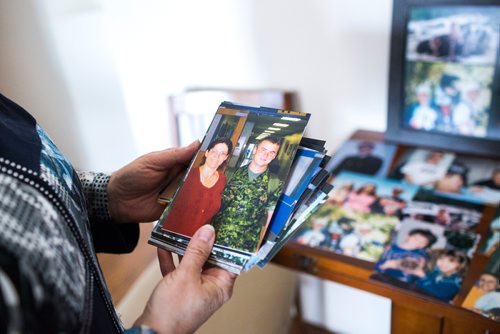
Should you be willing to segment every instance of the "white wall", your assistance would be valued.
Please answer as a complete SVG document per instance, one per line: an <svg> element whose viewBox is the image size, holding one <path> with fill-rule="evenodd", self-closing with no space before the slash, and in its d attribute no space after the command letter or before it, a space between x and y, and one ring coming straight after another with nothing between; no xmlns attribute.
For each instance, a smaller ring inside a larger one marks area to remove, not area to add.
<svg viewBox="0 0 500 334"><path fill-rule="evenodd" d="M255 1L231 0L193 0L181 1L149 0L30 0L16 1L0 0L0 41L2 48L0 63L0 90L33 112L75 164L84 168L112 170L140 153L172 145L171 132L166 114L166 96L192 86L219 87L282 88L298 91L302 110L313 114L308 130L309 135L327 139L332 150L356 128L384 130L386 117L387 78L391 1L312 0L308 1L291 0Z"/></svg>
<svg viewBox="0 0 500 334"><path fill-rule="evenodd" d="M314 114L308 129L308 135L326 138L333 149L357 127L384 131L386 118L387 78L391 4L390 0L378 1L316 0L306 1L292 0L254 1L214 0L209 2L201 0L175 1L145 0L102 0L105 11L109 17L107 29L131 116L133 129L141 151L151 149L170 139L165 134L165 95L193 86L226 87L265 87L291 89L298 92L302 101L301 109Z"/></svg>
<svg viewBox="0 0 500 334"><path fill-rule="evenodd" d="M102 31L102 12L99 6L87 1L24 0L20 1L0 0L0 44L2 52L0 59L0 91L20 104L34 115L63 151L77 167L96 170L112 171L135 157L138 151L132 137L120 83Z"/></svg>

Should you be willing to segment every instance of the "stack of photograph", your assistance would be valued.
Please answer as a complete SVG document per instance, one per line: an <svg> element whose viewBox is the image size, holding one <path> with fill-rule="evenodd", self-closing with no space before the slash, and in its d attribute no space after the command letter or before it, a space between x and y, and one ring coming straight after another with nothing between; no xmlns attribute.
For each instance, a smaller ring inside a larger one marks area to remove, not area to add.
<svg viewBox="0 0 500 334"><path fill-rule="evenodd" d="M192 162L182 178L179 186L169 187L160 195L159 200L167 206L151 234L149 243L182 255L196 230L207 223L213 225L216 232L215 244L208 262L238 274L255 266L264 267L304 221L325 199L332 187L327 182L329 175L325 169L329 157L326 153L324 141L302 137L311 114L264 107L255 107L223 102L219 107Z"/></svg>

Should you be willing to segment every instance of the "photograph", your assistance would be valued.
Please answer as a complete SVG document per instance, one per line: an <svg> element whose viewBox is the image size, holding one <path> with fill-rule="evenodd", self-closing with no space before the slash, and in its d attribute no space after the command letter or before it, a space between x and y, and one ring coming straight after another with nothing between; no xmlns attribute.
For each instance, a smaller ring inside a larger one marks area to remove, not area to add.
<svg viewBox="0 0 500 334"><path fill-rule="evenodd" d="M326 168L334 175L338 175L341 171L364 174L381 177L385 177L391 161L396 150L396 146L391 144L381 142L364 140L350 139L341 146L335 153Z"/></svg>
<svg viewBox="0 0 500 334"><path fill-rule="evenodd" d="M489 132L492 108L495 66L475 66L452 63L442 63L412 62L406 64L405 100L404 122L408 127L418 130L444 133L455 135L485 138Z"/></svg>
<svg viewBox="0 0 500 334"><path fill-rule="evenodd" d="M488 231L484 237L484 240L480 248L482 253L487 256L491 256L495 251L500 250L500 208L497 210L495 215L491 222L490 222Z"/></svg>
<svg viewBox="0 0 500 334"><path fill-rule="evenodd" d="M299 147L293 162L291 169L282 194L279 199L269 225L269 230L266 236L266 240L275 240L279 235L284 227L291 218L292 214L300 204L299 201L307 188L311 188L311 184L312 180L320 168L319 165L325 157L324 153L315 150Z"/></svg>
<svg viewBox="0 0 500 334"><path fill-rule="evenodd" d="M180 244L179 249L184 248L195 231L204 224L212 224L217 232L213 254L231 254L220 258L220 262L227 264L234 260L235 265L242 265L243 260L257 251L265 233L278 200L283 190L297 148L309 118L309 114L240 105L224 102L219 108L200 146L171 202L166 208L154 230L151 238L156 245L168 244L171 248L171 239ZM211 262L218 262L216 258Z"/></svg>
<svg viewBox="0 0 500 334"><path fill-rule="evenodd" d="M479 236L473 232L465 231L451 231L440 225L406 218L399 226L390 246L386 247L382 256L375 266L375 273L372 278L448 302L452 301L459 291L473 253L474 253Z"/></svg>
<svg viewBox="0 0 500 334"><path fill-rule="evenodd" d="M396 231L394 241L399 244L404 242L411 230L415 229L428 230L437 238L429 247L429 249L440 249L442 248L459 250L465 253L469 256L472 257L476 249L479 239L479 235L473 231L465 230L452 230L444 226L434 223L429 223L424 221L409 219L404 219Z"/></svg>
<svg viewBox="0 0 500 334"><path fill-rule="evenodd" d="M495 321L500 322L500 252L497 252L498 256L492 257L483 270L476 279L475 285L471 288L462 304L462 307L469 309Z"/></svg>
<svg viewBox="0 0 500 334"><path fill-rule="evenodd" d="M458 154L454 160L444 177L435 184L434 191L440 195L466 201L496 205L500 204L500 161L467 157Z"/></svg>
<svg viewBox="0 0 500 334"><path fill-rule="evenodd" d="M399 181L348 172L343 172L333 179L334 188L330 194L326 204L338 206L346 209L350 209L356 212L365 213L381 214L392 216L400 216L407 203L412 200L418 190L417 186L409 184L405 184Z"/></svg>
<svg viewBox="0 0 500 334"><path fill-rule="evenodd" d="M341 172L333 181L334 188L329 194L327 201L305 222L303 227L298 231L294 238L299 243L313 247L320 247L341 254L373 262L378 260L382 253L385 245L389 242L392 235L392 231L398 226L403 210L418 190L417 186L405 184L397 181L378 178L366 175L348 172Z"/></svg>
<svg viewBox="0 0 500 334"><path fill-rule="evenodd" d="M487 7L481 8L469 6L419 6L411 9L408 24L408 37L406 53L407 60L436 62L441 61L457 62L469 64L495 64L500 35L498 22L499 10L494 7Z"/></svg>
<svg viewBox="0 0 500 334"><path fill-rule="evenodd" d="M410 219L439 225L449 230L474 230L479 223L482 217L482 211L467 209L460 207L440 204L429 202L411 201L403 210L402 215L403 219Z"/></svg>
<svg viewBox="0 0 500 334"><path fill-rule="evenodd" d="M372 262L376 262L383 252L384 246L389 241L393 231L400 222L397 217L377 214L362 213L325 203L313 214L308 219L294 236L293 239L298 243L312 247L320 248L344 255Z"/></svg>
<svg viewBox="0 0 500 334"><path fill-rule="evenodd" d="M389 174L390 178L404 181L406 183L433 188L437 182L445 176L454 159L455 154L438 150L417 149L409 149L395 165L393 169Z"/></svg>
<svg viewBox="0 0 500 334"><path fill-rule="evenodd" d="M395 66L391 67L389 86L390 104L385 138L394 142L493 157L499 157L498 144L500 138L498 106L498 91L500 83L500 73L498 69L500 65L500 8L489 2L445 3L407 3L401 7L401 16L394 16L393 24L398 26L396 43L391 44L391 61Z"/></svg>
<svg viewBox="0 0 500 334"><path fill-rule="evenodd" d="M500 204L500 161L487 159L472 158L438 150L416 149L409 149L395 164L389 175L390 178L421 186L427 190L431 190L438 196L464 202L495 205Z"/></svg>

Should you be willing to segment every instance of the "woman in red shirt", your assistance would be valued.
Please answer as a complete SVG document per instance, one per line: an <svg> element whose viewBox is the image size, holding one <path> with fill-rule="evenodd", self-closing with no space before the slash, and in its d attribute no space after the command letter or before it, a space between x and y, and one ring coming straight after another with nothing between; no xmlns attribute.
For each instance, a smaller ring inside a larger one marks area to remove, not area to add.
<svg viewBox="0 0 500 334"><path fill-rule="evenodd" d="M225 164L232 150L233 144L228 138L220 137L210 143L205 153L200 166L196 168L192 168L187 177L180 191L167 214L163 229L180 234L191 237L198 228L210 222L212 218L220 208L222 192L226 184L226 178L224 174L221 170Z"/></svg>

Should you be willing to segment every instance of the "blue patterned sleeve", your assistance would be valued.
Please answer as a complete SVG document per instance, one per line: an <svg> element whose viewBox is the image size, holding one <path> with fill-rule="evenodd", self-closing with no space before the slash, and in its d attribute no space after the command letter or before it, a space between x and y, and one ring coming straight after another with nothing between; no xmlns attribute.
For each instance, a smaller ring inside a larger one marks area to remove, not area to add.
<svg viewBox="0 0 500 334"><path fill-rule="evenodd" d="M84 171L78 171L78 176L81 182L85 198L86 198L87 207L90 219L97 219L107 221L111 221L108 209L108 205L107 186L109 182L110 175L99 173Z"/></svg>

